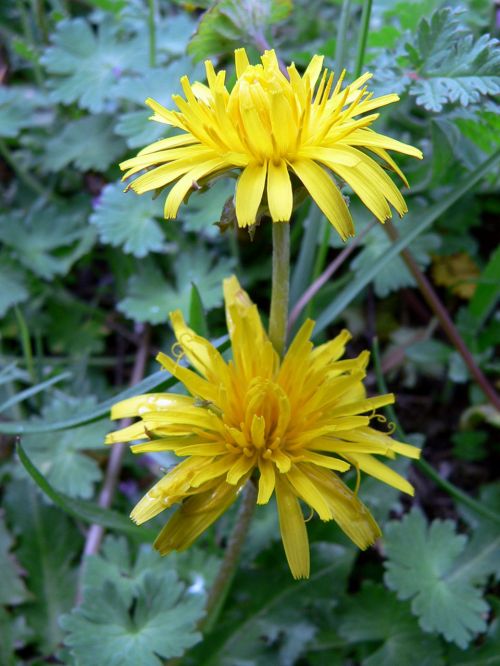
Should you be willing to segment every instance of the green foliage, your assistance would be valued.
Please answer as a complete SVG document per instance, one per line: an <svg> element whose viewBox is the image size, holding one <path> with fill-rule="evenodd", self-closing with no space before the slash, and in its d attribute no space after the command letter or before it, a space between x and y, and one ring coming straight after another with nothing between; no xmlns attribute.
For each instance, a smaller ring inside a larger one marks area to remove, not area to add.
<svg viewBox="0 0 500 666"><path fill-rule="evenodd" d="M401 257L395 257L392 261L381 268L377 273L373 282L376 295L382 298L404 287L415 286L415 281ZM365 238L363 250L356 256L350 265L356 274L362 274L366 267L375 265L385 256L392 246L392 242L382 227L379 225L374 227ZM412 254L420 268L424 268L431 262L431 254L437 250L440 245L440 238L436 233L423 234L412 243ZM404 220L396 223L396 228L400 236L404 238L406 232L411 231L411 225Z"/></svg>
<svg viewBox="0 0 500 666"><path fill-rule="evenodd" d="M5 506L8 520L19 540L19 547L16 552L16 557L26 573L26 584L33 597L22 606L28 625L32 629L43 652L50 653L61 641L61 630L59 626L59 616L70 609L74 602L76 591L76 575L70 564L81 546L81 537L75 526L55 508L44 506L33 484L24 481L10 484L5 495Z"/></svg>
<svg viewBox="0 0 500 666"><path fill-rule="evenodd" d="M52 87L51 96L54 101L69 104L77 102L80 108L99 113L105 110L107 102L113 98L113 88L124 70L145 66L147 62L147 51L143 40L131 39L129 34L119 32L117 24L110 18L102 22L94 33L91 23L82 18L60 21L53 36L53 44L46 51L41 61L49 72L57 76L51 80Z"/></svg>
<svg viewBox="0 0 500 666"><path fill-rule="evenodd" d="M251 43L258 38L262 40L263 32L267 27L282 20L288 16L292 8L292 0L219 0L218 2L214 2L202 17L196 32L189 45L188 52L197 60L228 52L241 45L242 41Z"/></svg>
<svg viewBox="0 0 500 666"><path fill-rule="evenodd" d="M13 543L13 538L9 533L5 525L4 519L0 515L0 564L2 572L2 576L0 580L0 605L13 605L18 604L26 600L29 596L23 581L20 568L11 551Z"/></svg>
<svg viewBox="0 0 500 666"><path fill-rule="evenodd" d="M162 207L159 199L151 201L148 197L138 197L131 193L124 193L122 185L117 183L108 185L103 189L95 211L89 220L97 227L101 242L109 244L115 247L122 247L124 252L139 258L144 257L150 252L161 252L165 247L165 238L157 221L162 215ZM159 224L167 224L163 222Z"/></svg>
<svg viewBox="0 0 500 666"><path fill-rule="evenodd" d="M139 273L129 279L128 294L118 305L118 309L128 317L136 321L157 324L166 322L170 311L180 309L188 317L192 283L196 285L206 309L209 310L220 305L222 301L221 280L230 274L232 265L229 259L219 261L214 266L214 257L202 247L191 250L186 249L178 255L174 263L175 284L173 285L165 279L161 271L150 261L143 264Z"/></svg>
<svg viewBox="0 0 500 666"><path fill-rule="evenodd" d="M75 262L93 246L95 236L93 230L82 223L82 208L77 206L56 208L55 206L46 206L42 209L36 204L28 212L16 211L0 216L0 240L9 248L12 255L26 268L47 281L57 275L66 274ZM15 296L17 289L13 286ZM15 302L19 302L18 295Z"/></svg>
<svg viewBox="0 0 500 666"><path fill-rule="evenodd" d="M91 558L87 561L83 581L83 603L61 619L61 624L66 633L65 642L71 649L72 654L82 666L104 663L128 666L140 663L149 666L159 666L163 659L180 656L202 638L195 627L203 612L204 600L202 596L189 594L172 569L157 556L152 558L156 565L151 568L152 556L139 557L132 567L127 547L124 541L108 541L104 550L104 557Z"/></svg>
<svg viewBox="0 0 500 666"><path fill-rule="evenodd" d="M20 444L18 444L17 450L20 461L27 472L42 491L58 507L64 512L78 521L83 521L89 524L95 524L124 533L139 540L151 540L156 536L156 532L145 527L138 528L124 515L115 511L103 508L93 503L73 498L62 494L53 488L47 480L34 465Z"/></svg>
<svg viewBox="0 0 500 666"><path fill-rule="evenodd" d="M30 126L33 122L33 115L35 106L35 102L39 96L36 91L30 88L24 88L20 86L13 88L2 86L0 88L0 137L11 138L16 137L22 129Z"/></svg>
<svg viewBox="0 0 500 666"><path fill-rule="evenodd" d="M465 648L477 633L485 630L485 614L488 608L477 585L483 581L485 574L491 570L492 559L499 542L480 554L470 546L466 551L467 537L456 534L454 522L435 520L428 527L424 517L416 508L401 521L389 523L386 527L385 542L387 558L385 580L390 589L397 591L398 599L412 599L412 612L419 617L420 626L426 631L439 632L447 640Z"/></svg>
<svg viewBox="0 0 500 666"><path fill-rule="evenodd" d="M62 131L47 141L47 153L43 162L44 169L57 172L71 164L75 165L79 170L84 171L92 169L99 171L105 171L123 153L124 147L122 140L111 133L114 123L110 118L104 115L97 115L84 117L66 124Z"/></svg>
<svg viewBox="0 0 500 666"><path fill-rule="evenodd" d="M0 518L0 664L159 664L180 655L185 666L334 666L359 665L486 666L499 661L497 586L498 534L499 485L493 483L498 417L426 307L399 253L407 247L423 270L461 251L478 267L477 288L469 302L440 287L439 296L483 373L494 381L497 370L499 253L494 251L498 198L498 43L488 35L492 7L488 0L465 0L462 12L441 0L383 0L373 2L364 67L375 75L368 85L377 94L397 92L402 101L383 109L375 129L424 150L422 163L395 155L412 186L402 189L411 213L393 223L401 239L392 244L379 224L367 234L310 305L320 341L332 337L344 322L354 335L347 354L356 355L375 333L380 339L389 389L397 393L396 413L407 430L420 430L405 441L426 445L426 460L489 511L488 518L435 488L408 459L389 461L391 467L415 483L415 500L363 474L359 491L386 535L375 548L360 555L334 525L313 518L307 523L312 555L311 579L294 582L285 565L274 502L257 508L236 575L219 615L200 637L198 627L207 593L217 574L237 512L234 506L190 550L160 558L151 546L165 515L137 527L129 518L130 509L173 461L169 456L125 456L110 509L98 506L99 483L112 449L101 445L112 403L149 391L179 391L176 380L153 364L154 353L171 348L168 312L179 307L196 331L219 340L222 354L228 349L220 281L234 270L266 318L271 260L270 226L265 219L250 234L231 225L235 179L223 177L187 198L176 221L163 221L162 199L122 192L118 164L147 144L178 131L149 120L148 96L173 109L172 94L181 93L180 76L205 81L204 58L225 70L229 88L234 80L234 49L245 45L253 63L265 43L302 72L315 52L354 71L362 4L323 0L167 1L92 0L76 3L58 1L0 3L1 60L0 113L0 377L2 514ZM291 225L292 301L296 303L323 267L316 254L327 224L319 210L306 204L295 211ZM91 524L109 531L96 556L84 557L84 539ZM358 233L371 221L353 194L350 205ZM324 263L332 261L346 245L330 241ZM345 33L339 34L341 7L350 9ZM145 353L144 378L129 387ZM415 509L401 520L405 510L423 503L430 524ZM77 580L83 601L77 609ZM388 589L381 586L385 566Z"/></svg>
<svg viewBox="0 0 500 666"><path fill-rule="evenodd" d="M2 288L0 291L0 316L2 316L13 306L23 302L28 299L29 295L27 284L26 276L23 270L21 269L8 259L5 253L0 254Z"/></svg>
<svg viewBox="0 0 500 666"><path fill-rule="evenodd" d="M422 635L416 619L411 615L409 604L398 601L395 596L380 585L367 582L359 593L349 598L339 611L340 623L338 629L340 636L354 646L363 645L368 655L361 660L362 666L384 666L388 664L405 664L405 666L441 666L444 662L440 643L436 637ZM376 649L371 648L373 642L377 644Z"/></svg>
<svg viewBox="0 0 500 666"><path fill-rule="evenodd" d="M407 46L411 62L419 74L410 88L410 93L416 97L416 102L431 111L440 112L446 103L458 102L463 106L479 102L482 96L497 94L500 90L500 77L498 73L500 64L500 51L498 41L485 34L476 40L473 35L460 21L460 14L448 8L433 13L430 21L424 18L419 25L416 44Z"/></svg>
<svg viewBox="0 0 500 666"><path fill-rule="evenodd" d="M102 448L104 438L109 429L109 424L105 421L98 421L92 424L55 434L51 433L32 435L26 435L23 439L23 443L34 464L40 469L50 483L58 490L72 497L90 498L93 494L94 484L101 479L100 469L96 461L82 452L86 450ZM89 397L82 399L56 398L51 404L47 404L42 413L42 420L54 420L92 408L96 403L95 399Z"/></svg>

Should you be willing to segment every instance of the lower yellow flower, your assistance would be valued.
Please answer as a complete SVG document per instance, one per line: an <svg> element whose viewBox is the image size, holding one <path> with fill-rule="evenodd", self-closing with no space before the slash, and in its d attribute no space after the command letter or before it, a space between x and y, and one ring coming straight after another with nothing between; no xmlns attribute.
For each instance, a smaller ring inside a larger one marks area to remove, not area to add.
<svg viewBox="0 0 500 666"><path fill-rule="evenodd" d="M394 458L397 453L416 459L420 451L411 445L400 443L369 425L376 409L394 402L393 394L367 398L363 384L369 353L364 352L354 359L339 360L351 335L345 330L331 341L314 348L310 338L315 322L305 321L282 362L268 339L256 307L233 277L224 281L226 315L232 346L232 361L226 362L213 345L188 327L179 311L170 314L179 347L194 370L189 369L162 353L157 356L160 363L187 388L191 396L157 393L130 398L113 406L112 419L139 416L141 420L108 436L107 442L147 440L132 447L134 452L171 451L185 459L153 486L132 511L131 517L140 524L176 503L183 503L158 536L154 546L163 554L185 549L234 502L243 486L254 474L258 485L257 504L266 504L275 492L282 540L289 565L294 578L308 578L310 569L308 539L300 500L311 507L323 521L335 520L358 547L365 549L381 535L378 525L358 496L342 482L336 472L346 472L351 466L411 495L414 489L404 478L375 458L373 454Z"/></svg>

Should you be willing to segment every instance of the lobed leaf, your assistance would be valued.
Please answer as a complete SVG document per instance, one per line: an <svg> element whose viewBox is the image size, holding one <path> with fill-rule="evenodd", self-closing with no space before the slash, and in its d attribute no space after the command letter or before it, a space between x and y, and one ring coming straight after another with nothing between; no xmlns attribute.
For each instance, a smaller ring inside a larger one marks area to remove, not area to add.
<svg viewBox="0 0 500 666"><path fill-rule="evenodd" d="M419 617L420 626L426 631L440 633L447 640L464 649L477 634L486 628L485 618L488 607L476 585L483 573L482 565L488 554L475 554L469 558L464 552L467 542L466 536L456 534L454 522L435 520L428 526L422 513L414 508L402 521L388 523L385 532L385 546L387 555L385 581L389 588L396 591L399 599L411 599L412 612Z"/></svg>

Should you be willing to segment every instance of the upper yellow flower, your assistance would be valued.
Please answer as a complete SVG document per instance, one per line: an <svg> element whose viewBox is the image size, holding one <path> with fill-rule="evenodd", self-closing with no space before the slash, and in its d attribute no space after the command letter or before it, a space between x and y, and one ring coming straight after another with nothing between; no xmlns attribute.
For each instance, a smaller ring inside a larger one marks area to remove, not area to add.
<svg viewBox="0 0 500 666"><path fill-rule="evenodd" d="M107 436L107 443L145 439L149 440L131 447L134 452L171 451L185 459L158 481L136 506L131 514L136 523L142 523L176 503L183 503L158 536L154 546L163 554L186 548L233 503L242 487L254 474L258 487L257 504L266 504L275 492L284 549L293 575L297 579L309 576L309 549L305 523L299 499L311 507L323 521L335 520L350 538L363 550L381 535L377 524L358 496L343 483L335 472L345 472L352 466L412 495L414 488L403 478L371 454L394 458L397 453L417 459L420 450L397 441L369 426L377 408L394 402L393 394L367 398L362 384L369 355L366 351L355 359L339 360L351 335L345 330L333 340L314 349L309 339L314 325L310 320L303 325L281 362L263 327L256 307L234 278L224 282L227 321L232 345L232 361L226 362L212 344L187 327L179 310L171 315L178 346L196 371L188 369L162 353L157 357L161 364L185 386L191 395L153 394L131 398L113 406L112 418L139 416L141 421Z"/></svg>
<svg viewBox="0 0 500 666"><path fill-rule="evenodd" d="M390 202L401 216L408 210L403 197L386 172L365 150L380 158L408 184L403 174L385 150L390 149L420 158L423 154L418 149L372 131L369 127L379 114L361 115L398 100L396 93L374 98L363 85L372 75L368 72L342 90L344 71L333 88L333 75L322 69L323 56L314 56L302 77L293 64L288 69L289 79L280 70L275 51L268 51L261 57L262 65L250 65L244 48L235 51L237 81L230 94L225 85L225 71L215 72L211 61L205 62L208 87L198 82L191 85L187 77L180 79L185 97L173 96L179 111L170 111L151 98L145 101L154 111L153 120L181 129L183 133L151 144L121 164L125 179L149 167L154 167L134 180L130 185L138 194L164 187L176 181L165 202L165 218L174 218L183 199L201 178L210 178L232 169L241 170L236 187L235 207L238 224L243 227L254 224L266 190L268 210L274 222L290 220L293 206L293 189L290 174L295 174L343 239L354 234L353 223L345 201L327 169L349 184L368 208L382 222L392 216Z"/></svg>

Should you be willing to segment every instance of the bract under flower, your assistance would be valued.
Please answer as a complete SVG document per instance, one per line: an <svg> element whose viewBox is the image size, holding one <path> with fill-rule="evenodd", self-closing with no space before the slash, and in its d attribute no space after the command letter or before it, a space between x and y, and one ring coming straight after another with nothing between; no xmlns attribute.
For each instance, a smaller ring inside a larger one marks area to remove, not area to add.
<svg viewBox="0 0 500 666"><path fill-rule="evenodd" d="M301 502L309 506L325 521L335 520L358 547L365 549L377 539L381 531L360 498L338 476L352 467L412 495L412 485L375 456L394 458L397 454L418 458L418 448L398 442L370 425L377 409L395 401L392 394L367 398L363 384L369 355L367 351L352 359L342 359L350 334L343 330L336 338L315 348L310 340L314 323L306 320L281 362L263 327L256 307L233 276L224 283L227 322L232 346L232 359L227 363L211 343L188 328L179 310L170 315L177 341L192 369L160 352L158 361L189 390L190 396L157 393L130 398L113 406L112 418L141 417L137 423L108 435L107 442L146 440L133 446L133 452L171 451L184 460L161 478L133 509L132 518L140 524L173 505L183 503L159 534L154 546L163 554L186 548L234 502L245 482L258 483L257 504L266 504L275 493L283 545L294 578L309 576L309 546Z"/></svg>

